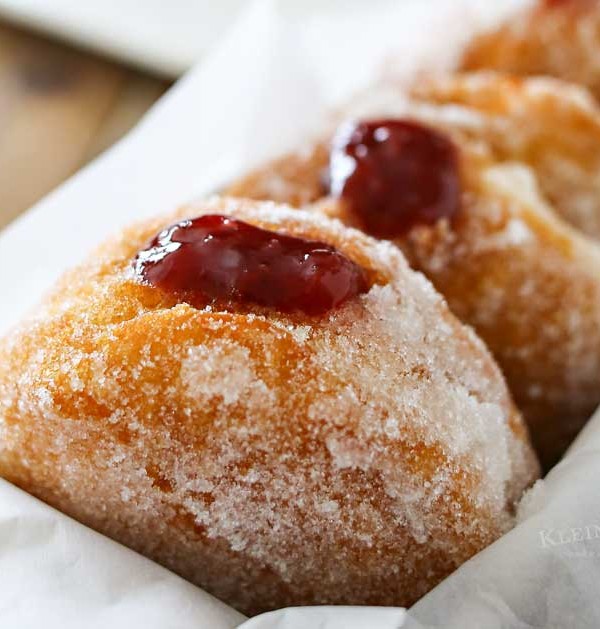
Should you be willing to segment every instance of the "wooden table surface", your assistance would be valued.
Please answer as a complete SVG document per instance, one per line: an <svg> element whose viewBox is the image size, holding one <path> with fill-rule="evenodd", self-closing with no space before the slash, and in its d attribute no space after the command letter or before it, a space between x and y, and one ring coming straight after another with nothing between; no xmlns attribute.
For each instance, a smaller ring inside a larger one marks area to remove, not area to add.
<svg viewBox="0 0 600 629"><path fill-rule="evenodd" d="M125 134L168 87L167 83L95 56L31 33L0 23L0 229Z"/></svg>

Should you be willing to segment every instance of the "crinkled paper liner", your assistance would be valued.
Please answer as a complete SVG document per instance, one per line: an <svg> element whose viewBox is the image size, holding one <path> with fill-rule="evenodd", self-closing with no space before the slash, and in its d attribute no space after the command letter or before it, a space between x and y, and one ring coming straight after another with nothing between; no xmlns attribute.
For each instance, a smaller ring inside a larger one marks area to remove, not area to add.
<svg viewBox="0 0 600 629"><path fill-rule="evenodd" d="M260 1L253 5L210 58L179 82L127 138L4 231L0 238L0 266L3 286L0 331L5 331L35 303L61 272L82 258L91 247L129 221L162 212L194 197L209 193L233 177L301 140L320 126L331 108L384 73L407 77L422 68L451 64L457 50L474 29L491 22L523 0L403 0L371 0L362 9L345 10L341 2L303 18L288 9L280 12L276 1ZM525 499L519 526L471 560L408 611L389 608L312 607L281 610L246 621L246 629L317 627L332 629L419 627L600 627L600 491L600 416L593 419L565 459ZM69 629L78 627L216 629L236 627L245 620L241 615L166 570L77 523L0 480L0 626L7 629L37 627Z"/></svg>

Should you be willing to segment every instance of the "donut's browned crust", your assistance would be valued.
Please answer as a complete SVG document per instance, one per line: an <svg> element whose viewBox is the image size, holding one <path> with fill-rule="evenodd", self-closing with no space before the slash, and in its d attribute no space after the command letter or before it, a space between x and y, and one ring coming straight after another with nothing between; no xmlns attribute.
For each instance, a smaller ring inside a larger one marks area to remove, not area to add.
<svg viewBox="0 0 600 629"><path fill-rule="evenodd" d="M469 70L492 69L527 75L550 75L587 86L596 97L600 97L600 3L596 0L538 0L535 5L513 15L497 29L480 35L468 46L461 64L462 69Z"/></svg>
<svg viewBox="0 0 600 629"><path fill-rule="evenodd" d="M589 141L599 137L598 109L583 92L557 81L542 79L519 80L487 73L425 80L404 100L394 86L353 106L352 116L400 116L416 119L449 133L459 147L463 193L459 218L450 226L445 220L432 227L418 227L394 242L403 250L412 266L424 272L448 301L455 315L473 326L488 345L503 370L513 394L530 427L532 439L546 467L555 462L600 402L600 245L569 225L563 217L594 234L600 225L598 160ZM315 148L282 158L234 184L229 192L253 198L302 199L316 203L316 208L360 228L345 206L326 197L314 174L302 180L285 178L285 172L306 172L310 167L321 174L327 167L327 138Z"/></svg>
<svg viewBox="0 0 600 629"><path fill-rule="evenodd" d="M539 472L521 418L512 403L499 370L479 339L455 319L426 279L410 270L399 251L327 218L265 203L217 199L179 211L178 217L221 212L269 229L326 241L369 270L374 284L370 291L324 317L288 316L266 309L198 309L131 278L130 260L156 231L175 220L172 215L134 227L112 241L63 279L35 317L7 336L0 345L0 473L14 483L83 522L158 561L248 614L288 605L323 603L409 605L512 525L514 503Z"/></svg>
<svg viewBox="0 0 600 629"><path fill-rule="evenodd" d="M449 129L459 129L471 140L485 143L491 159L500 162L516 161L524 163L534 171L541 193L559 215L585 234L600 240L600 107L587 90L578 86L547 77L522 78L497 72L476 72L448 75L418 82L412 92L413 99L435 103L438 122L445 115L450 120Z"/></svg>

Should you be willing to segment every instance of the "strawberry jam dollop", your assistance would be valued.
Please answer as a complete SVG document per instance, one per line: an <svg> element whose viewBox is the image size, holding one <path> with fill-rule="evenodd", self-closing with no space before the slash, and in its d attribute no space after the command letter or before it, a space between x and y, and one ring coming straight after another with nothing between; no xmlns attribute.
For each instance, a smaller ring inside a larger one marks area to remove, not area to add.
<svg viewBox="0 0 600 629"><path fill-rule="evenodd" d="M451 140L435 130L412 121L396 119L357 122L343 125L335 136L330 156L329 183L331 194L343 201L364 230L378 237L390 239L404 234L417 224L431 225L443 218L452 219L460 208L460 183L457 151Z"/></svg>
<svg viewBox="0 0 600 629"><path fill-rule="evenodd" d="M270 307L286 312L299 311L311 315L323 314L359 294L367 291L369 287L365 270L353 262L332 246L321 242L294 237L263 229L233 218L221 215L206 215L192 219L184 220L165 229L154 238L147 248L139 252L134 261L135 273L141 281L167 291L181 293L192 301L251 304Z"/></svg>

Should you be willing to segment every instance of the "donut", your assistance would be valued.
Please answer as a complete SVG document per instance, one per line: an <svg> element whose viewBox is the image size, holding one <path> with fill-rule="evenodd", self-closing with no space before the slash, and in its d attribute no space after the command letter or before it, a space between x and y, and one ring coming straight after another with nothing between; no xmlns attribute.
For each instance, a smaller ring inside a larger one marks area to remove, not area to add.
<svg viewBox="0 0 600 629"><path fill-rule="evenodd" d="M413 97L431 102L438 108L437 116L445 109L447 117L452 118L451 127L458 128L472 140L484 142L493 159L499 162L521 162L533 170L541 194L559 216L588 236L600 241L600 108L587 89L548 77L524 78L497 72L482 72L451 74L420 82L413 87Z"/></svg>
<svg viewBox="0 0 600 629"><path fill-rule="evenodd" d="M600 4L595 0L538 0L510 17L505 22L495 29L476 36L468 45L460 63L461 70L494 69L522 75L549 75L586 86L591 90L596 98L600 97Z"/></svg>
<svg viewBox="0 0 600 629"><path fill-rule="evenodd" d="M455 316L476 329L502 368L512 394L530 428L531 438L546 469L556 462L600 402L600 248L592 236L599 234L597 175L591 180L599 162L592 147L598 135L598 111L584 91L550 79L516 79L498 74L480 73L425 79L403 96L396 85L378 89L352 105L339 127L292 154L280 158L233 183L227 192L244 197L292 203L299 198L309 207L377 237L391 240L403 251L412 267L423 272L446 298ZM305 173L312 168L310 176L289 178L288 172Z"/></svg>
<svg viewBox="0 0 600 629"><path fill-rule="evenodd" d="M86 263L65 275L38 310L0 342L0 475L81 522L150 557L247 614L293 605L322 604L410 605L462 563L508 530L513 525L515 504L540 472L523 420L512 401L500 371L478 336L452 316L443 299L422 275L411 270L398 249L326 217L276 204L214 197L130 228L94 252Z"/></svg>

